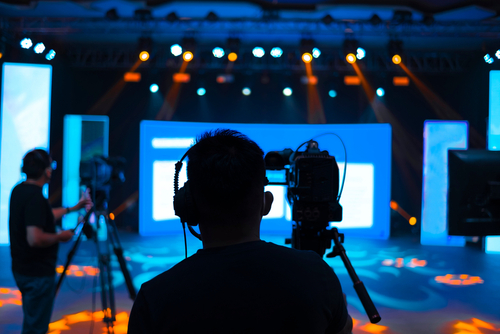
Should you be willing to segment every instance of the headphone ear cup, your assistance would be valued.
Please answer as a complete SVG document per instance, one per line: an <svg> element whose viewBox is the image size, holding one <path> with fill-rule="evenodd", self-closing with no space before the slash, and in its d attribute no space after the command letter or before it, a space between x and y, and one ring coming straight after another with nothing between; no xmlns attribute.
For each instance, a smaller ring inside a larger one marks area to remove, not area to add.
<svg viewBox="0 0 500 334"><path fill-rule="evenodd" d="M191 226L195 226L198 225L198 213L194 204L191 194L189 182L188 180L184 185L184 186L178 189L177 193L174 197L174 207L175 215L179 216L182 223L186 223Z"/></svg>

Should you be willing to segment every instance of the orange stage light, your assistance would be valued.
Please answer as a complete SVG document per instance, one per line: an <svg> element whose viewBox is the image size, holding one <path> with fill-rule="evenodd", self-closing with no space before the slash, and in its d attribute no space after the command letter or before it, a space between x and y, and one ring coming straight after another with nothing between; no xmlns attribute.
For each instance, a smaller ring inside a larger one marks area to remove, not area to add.
<svg viewBox="0 0 500 334"><path fill-rule="evenodd" d="M139 56L140 60L145 61L147 61L149 58L149 53L147 51L143 51L141 52L140 52Z"/></svg>
<svg viewBox="0 0 500 334"><path fill-rule="evenodd" d="M183 53L183 57L184 61L188 62L192 60L193 58L194 57L192 52L188 51L187 51Z"/></svg>
<svg viewBox="0 0 500 334"><path fill-rule="evenodd" d="M114 213L110 213L109 215L109 219L112 220L116 219L115 218L115 217Z"/></svg>
<svg viewBox="0 0 500 334"><path fill-rule="evenodd" d="M309 53L304 53L302 56L302 61L303 59L304 63L310 63L312 60L312 55Z"/></svg>
<svg viewBox="0 0 500 334"><path fill-rule="evenodd" d="M174 73L173 76L173 81L177 83L186 83L190 82L190 74L186 73Z"/></svg>
<svg viewBox="0 0 500 334"><path fill-rule="evenodd" d="M361 81L359 77L357 76L345 76L344 79L344 84L349 86L356 85L360 85L361 83Z"/></svg>
<svg viewBox="0 0 500 334"><path fill-rule="evenodd" d="M236 53L232 52L228 54L228 60L232 62L236 61L238 57Z"/></svg>
<svg viewBox="0 0 500 334"><path fill-rule="evenodd" d="M402 60L400 55L397 55L397 54L393 56L392 59L393 63L396 64L400 64Z"/></svg>
<svg viewBox="0 0 500 334"><path fill-rule="evenodd" d="M409 224L411 225L415 225L417 223L417 219L415 217L411 217L409 220Z"/></svg>
<svg viewBox="0 0 500 334"><path fill-rule="evenodd" d="M410 81L408 77L404 76L397 76L393 77L393 84L396 86L409 86Z"/></svg>
<svg viewBox="0 0 500 334"><path fill-rule="evenodd" d="M395 201L390 201L390 205L391 209L396 210L397 210L399 206L397 202Z"/></svg>
<svg viewBox="0 0 500 334"><path fill-rule="evenodd" d="M349 53L346 57L347 62L351 64L355 63L356 61L356 57L353 53Z"/></svg>
<svg viewBox="0 0 500 334"><path fill-rule="evenodd" d="M3 56L3 53L0 52L0 60Z"/></svg>
<svg viewBox="0 0 500 334"><path fill-rule="evenodd" d="M124 75L124 81L127 82L139 82L141 79L141 73L131 72L126 72Z"/></svg>

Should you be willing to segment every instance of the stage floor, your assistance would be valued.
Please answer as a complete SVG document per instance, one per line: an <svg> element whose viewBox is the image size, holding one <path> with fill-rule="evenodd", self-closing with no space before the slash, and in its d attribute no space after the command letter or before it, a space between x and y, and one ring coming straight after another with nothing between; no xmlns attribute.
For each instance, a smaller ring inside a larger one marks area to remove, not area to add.
<svg viewBox="0 0 500 334"><path fill-rule="evenodd" d="M355 270L367 288L382 318L379 324L370 324L340 258L326 259L338 275L347 297L349 311L354 320L354 333L412 334L437 333L455 334L480 333L484 334L500 332L500 254L484 254L478 247L451 247L421 246L417 239L409 237L392 238L388 240L374 240L351 238L347 234L344 246ZM80 246L72 262L73 266L64 282L56 299L49 333L89 333L94 318L93 333L107 333L102 318L99 282L95 273L97 262L95 244L85 240ZM120 237L134 285L138 289L142 283L166 270L184 258L183 235L144 237L132 233L120 232ZM10 271L10 248L0 245L0 333L20 333L22 317L20 297ZM114 333L125 333L132 302L129 298L124 279L114 254L112 260L114 280L117 320L114 327ZM58 263L62 266L73 243L61 244ZM188 237L188 254L193 254L202 244L196 239ZM264 235L261 239L283 245L286 236ZM93 314L93 297L95 306Z"/></svg>

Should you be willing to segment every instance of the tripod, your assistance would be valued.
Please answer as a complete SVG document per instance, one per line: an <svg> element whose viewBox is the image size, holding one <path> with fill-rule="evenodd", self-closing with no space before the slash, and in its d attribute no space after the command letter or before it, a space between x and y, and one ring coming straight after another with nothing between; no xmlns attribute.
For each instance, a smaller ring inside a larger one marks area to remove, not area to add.
<svg viewBox="0 0 500 334"><path fill-rule="evenodd" d="M130 298L135 301L136 292L132 282L130 274L126 266L125 260L123 257L123 250L118 235L116 227L113 220L108 220L108 214L104 211L97 211L93 206L86 214L81 222L78 223L76 230L79 224L83 224L82 227L72 248L68 254L64 269L56 285L56 296L71 262L81 241L82 234L95 243L98 258L102 308L104 316L103 321L107 324L108 330L113 327L113 323L116 319L116 312L114 292L113 281L111 266L110 245L112 248L117 258L127 286ZM102 249L96 232L89 222L92 213L95 213L98 225L100 217L104 217L104 223L108 232L106 241L104 243L104 249Z"/></svg>
<svg viewBox="0 0 500 334"><path fill-rule="evenodd" d="M331 248L331 242L333 239L334 245L333 250L325 256L329 258L340 256L347 271L353 283L353 286L371 323L378 323L381 318L364 285L357 275L349 259L346 254L346 251L342 244L344 241L344 234L338 232L337 228L326 229L329 223L322 224L322 227L318 229L316 224L311 225L298 222L293 226L291 240L286 240L286 243L291 243L293 248L305 250L312 250L316 252L322 257L327 249Z"/></svg>

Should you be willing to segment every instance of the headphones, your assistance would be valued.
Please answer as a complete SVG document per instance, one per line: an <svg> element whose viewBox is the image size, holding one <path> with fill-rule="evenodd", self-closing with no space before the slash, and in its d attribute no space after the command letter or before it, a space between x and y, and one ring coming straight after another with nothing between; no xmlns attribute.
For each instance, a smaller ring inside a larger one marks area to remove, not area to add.
<svg viewBox="0 0 500 334"><path fill-rule="evenodd" d="M21 168L21 172L25 174L27 174L27 169L33 167L31 166L26 166L25 161L27 155L31 153L32 154L35 161L37 161L37 164L41 164L37 167L39 167L43 166L43 170L51 166L50 163L47 167L47 161L37 149L34 149L30 151L23 157L23 162Z"/></svg>
<svg viewBox="0 0 500 334"><path fill-rule="evenodd" d="M185 223L189 226L194 226L198 225L199 219L199 213L194 202L193 198L191 193L189 179L179 190L179 174L182 167L182 162L188 154L191 149L191 147L183 156L180 161L175 164L174 185L174 197L173 202L175 215L178 216L183 224Z"/></svg>

